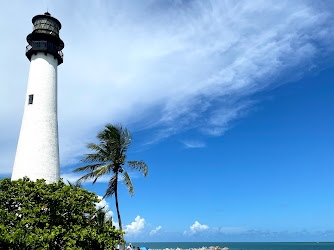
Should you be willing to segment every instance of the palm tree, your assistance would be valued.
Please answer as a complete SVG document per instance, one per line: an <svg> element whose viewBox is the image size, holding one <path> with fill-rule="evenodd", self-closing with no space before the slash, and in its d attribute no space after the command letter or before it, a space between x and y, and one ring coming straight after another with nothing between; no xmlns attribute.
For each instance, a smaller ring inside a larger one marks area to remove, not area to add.
<svg viewBox="0 0 334 250"><path fill-rule="evenodd" d="M77 182L75 183L73 183L68 180L67 181L69 185L70 186L75 190L79 189L77 188L82 188L82 184Z"/></svg>
<svg viewBox="0 0 334 250"><path fill-rule="evenodd" d="M98 232L99 233L103 231L103 228L106 223L112 219L107 216L109 215L107 215L110 210L105 210L105 207L100 207L102 208L98 208L95 214L90 218L92 223L95 224Z"/></svg>
<svg viewBox="0 0 334 250"><path fill-rule="evenodd" d="M82 162L89 163L89 165L77 168L72 172L90 172L78 179L77 183L89 180L93 180L93 185L102 175L113 174L109 181L108 187L104 196L103 199L115 195L115 201L120 229L122 232L122 226L118 203L118 194L117 196L119 174L132 197L134 193L133 185L128 173L123 166L127 165L130 169L139 171L143 173L144 177L146 177L148 173L148 167L144 161L126 161L126 154L131 142L132 137L129 131L121 126L122 125L115 126L111 124L107 124L103 130L96 136L99 141L99 144L92 143L88 143L86 147L96 152L91 154L85 154L85 158L81 160Z"/></svg>

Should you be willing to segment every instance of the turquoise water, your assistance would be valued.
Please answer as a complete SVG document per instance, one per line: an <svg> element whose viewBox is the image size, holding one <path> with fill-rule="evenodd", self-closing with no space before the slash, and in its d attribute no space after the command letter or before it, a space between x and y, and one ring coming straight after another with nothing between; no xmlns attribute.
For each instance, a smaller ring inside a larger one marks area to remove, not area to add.
<svg viewBox="0 0 334 250"><path fill-rule="evenodd" d="M227 247L231 250L334 250L334 242L327 243L325 242L316 243L302 242L145 242L147 243L141 242L133 242L133 246L143 246L147 247L151 249L178 248L188 249L191 248L197 248L214 246Z"/></svg>

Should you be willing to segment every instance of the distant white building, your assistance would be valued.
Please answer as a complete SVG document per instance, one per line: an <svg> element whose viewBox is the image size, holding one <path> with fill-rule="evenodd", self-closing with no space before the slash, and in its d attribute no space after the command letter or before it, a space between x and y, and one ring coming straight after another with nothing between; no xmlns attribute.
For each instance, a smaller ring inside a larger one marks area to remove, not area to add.
<svg viewBox="0 0 334 250"><path fill-rule="evenodd" d="M38 15L32 18L33 28L33 32L26 37L29 44L26 48L26 55L30 62L30 69L23 118L21 128L12 175L12 181L27 176L32 180L41 179L45 179L47 183L58 182L60 177L59 156L58 133L57 108L57 66L63 62L63 55L61 50L65 47L59 36L59 31L61 28L61 23L47 12L42 15Z"/></svg>

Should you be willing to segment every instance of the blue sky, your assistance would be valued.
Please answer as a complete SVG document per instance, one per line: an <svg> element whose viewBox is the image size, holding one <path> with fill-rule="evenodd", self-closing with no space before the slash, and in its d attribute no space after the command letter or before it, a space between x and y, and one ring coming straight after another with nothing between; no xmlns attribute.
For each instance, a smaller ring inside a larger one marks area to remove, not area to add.
<svg viewBox="0 0 334 250"><path fill-rule="evenodd" d="M3 49L0 65L0 94L4 105L0 109L0 176L10 178L21 121L30 62L24 57L25 37L31 30L31 17L47 10L62 22L61 36L65 43L64 62L58 69L58 104L61 168L64 179L75 180L78 176L71 173L86 151L85 146L107 122L124 124L132 131L134 140L128 156L130 160L145 160L149 167L149 176L145 179L135 173L131 174L136 194L131 198L124 187L120 189L120 206L122 221L127 232L126 239L130 241L334 241L333 190L334 136L333 99L334 55L333 4L329 1L238 1L100 1L92 2L84 1L14 1L2 3L0 29L4 38L0 42ZM105 178L95 185L84 186L102 196L107 184ZM106 203L115 215L114 199L107 199Z"/></svg>

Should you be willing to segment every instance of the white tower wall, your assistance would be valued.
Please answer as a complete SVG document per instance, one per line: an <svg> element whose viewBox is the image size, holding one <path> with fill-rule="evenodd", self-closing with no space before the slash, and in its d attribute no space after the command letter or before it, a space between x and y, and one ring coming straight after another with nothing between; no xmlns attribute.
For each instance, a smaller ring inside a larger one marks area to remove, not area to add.
<svg viewBox="0 0 334 250"><path fill-rule="evenodd" d="M38 52L37 55L32 55L31 60L24 112L21 128L12 175L12 181L26 176L33 180L44 178L48 183L58 182L60 176L59 159L58 133L57 110L57 71L58 61L54 56L43 52ZM33 95L33 103L29 105L29 95Z"/></svg>

